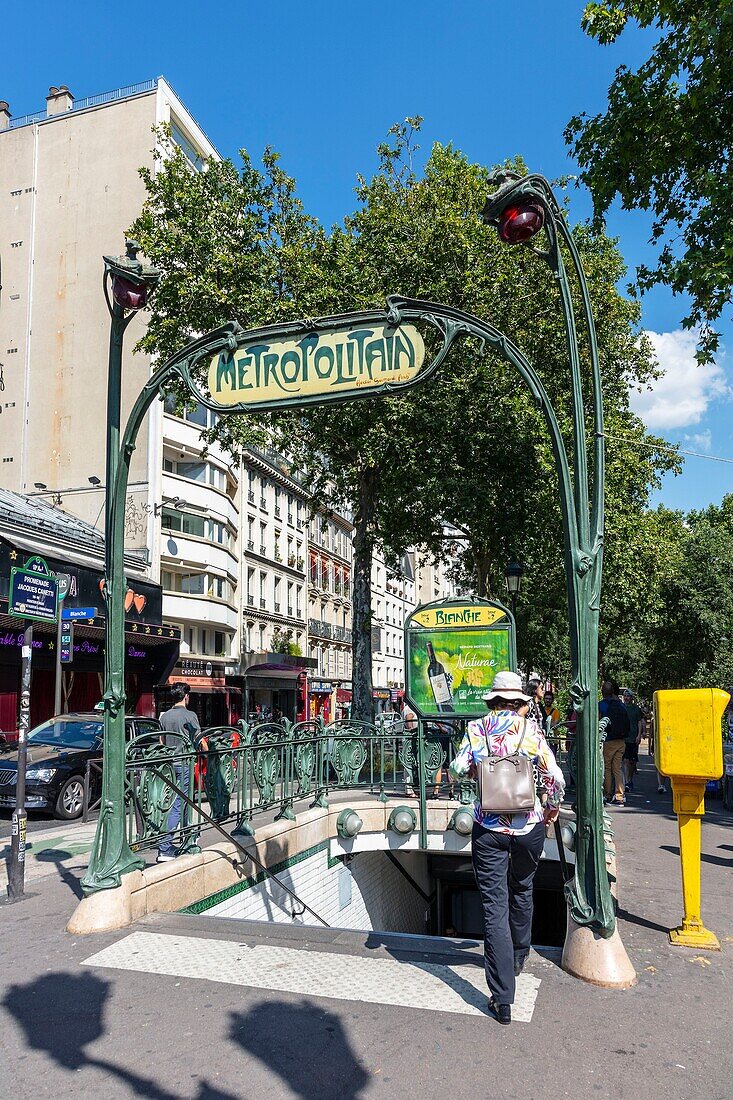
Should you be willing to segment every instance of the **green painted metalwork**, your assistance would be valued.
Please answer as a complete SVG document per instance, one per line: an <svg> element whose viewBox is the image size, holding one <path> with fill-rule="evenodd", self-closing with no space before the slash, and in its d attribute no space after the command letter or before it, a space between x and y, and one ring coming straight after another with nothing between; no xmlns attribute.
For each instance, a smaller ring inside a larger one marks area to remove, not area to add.
<svg viewBox="0 0 733 1100"><path fill-rule="evenodd" d="M221 405L206 392L205 377L213 355L231 356L242 345L317 335L354 325L419 323L434 329L443 342L436 353L409 382L381 387L380 393L398 393L433 376L458 338L476 337L506 360L525 382L542 412L549 435L558 476L564 533L572 667L571 695L577 714L577 804L578 826L575 878L565 887L572 919L610 937L616 924L605 861L597 696L598 627L603 543L604 445L602 398L598 353L589 294L577 249L552 190L544 177L503 172L492 178L493 190L481 215L494 225L505 208L516 201L532 200L544 208L546 248L526 245L549 266L556 279L565 325L571 383L573 423L572 468L558 421L540 376L521 350L494 325L452 307L397 296L389 297L386 311L368 310L333 318L266 327L245 333L235 323L225 325L184 348L154 372L135 403L118 447L121 340L128 317L111 307L107 501L105 713L105 761L102 803L91 863L82 885L87 892L118 885L122 874L139 865L126 842L124 832L124 630L123 519L129 464L142 421L152 401L179 380L200 403L223 414L248 413L247 404ZM583 392L577 331L563 248L579 288L590 355L593 473L590 487ZM289 783L291 776L282 770L282 758L272 745L260 747L260 794L274 799L276 782ZM343 737L332 763L345 779L358 776L367 759ZM341 398L338 393L310 397L286 396L257 406L259 412L296 408ZM421 805L420 844L427 846L424 738L417 737L417 768ZM365 388L363 394L349 394L349 399L375 396L376 388ZM327 787L321 770L318 799ZM252 812L252 805L240 808L243 816Z"/></svg>

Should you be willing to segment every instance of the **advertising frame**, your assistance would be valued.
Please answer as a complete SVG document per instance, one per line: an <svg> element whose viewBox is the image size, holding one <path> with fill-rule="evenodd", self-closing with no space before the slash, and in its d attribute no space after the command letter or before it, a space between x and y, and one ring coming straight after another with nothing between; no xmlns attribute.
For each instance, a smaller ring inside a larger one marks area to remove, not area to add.
<svg viewBox="0 0 733 1100"><path fill-rule="evenodd" d="M463 693L471 696L459 706L451 705L455 699L450 681L455 681L455 670L460 664L460 654L465 649L484 649L505 654L509 669L513 671L517 668L515 621L510 610L499 601L469 597L435 601L419 605L406 618L404 628L405 700L421 719L444 721L475 719L487 713L482 697L489 688L496 672L505 670L492 663L485 664L485 676L481 677L482 661L478 661L471 668L473 684ZM433 646L432 657L436 662L437 676L431 678L432 707L425 688L419 690L416 678L418 650L424 647L426 654L423 664L430 654L429 645ZM441 645L440 655L445 656L447 645L458 663L452 671L447 672L435 651ZM443 704L438 700L443 691L447 692Z"/></svg>

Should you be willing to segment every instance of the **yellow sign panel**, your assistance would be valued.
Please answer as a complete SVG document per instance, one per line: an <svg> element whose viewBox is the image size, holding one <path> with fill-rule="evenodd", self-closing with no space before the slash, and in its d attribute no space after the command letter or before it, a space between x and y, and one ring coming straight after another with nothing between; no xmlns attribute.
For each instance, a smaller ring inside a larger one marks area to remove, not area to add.
<svg viewBox="0 0 733 1100"><path fill-rule="evenodd" d="M731 696L719 689L700 689L658 690L654 695L655 725L655 763L661 774L672 777L697 777L701 779L718 779L723 773L721 718Z"/></svg>
<svg viewBox="0 0 733 1100"><path fill-rule="evenodd" d="M425 358L425 344L418 329L408 324L397 326L381 323L363 324L323 333L315 332L268 341L264 335L232 352L223 352L212 358L208 373L208 384L212 399L223 405L244 404L254 406L280 401L284 403L352 396L393 384L406 383L417 375Z"/></svg>
<svg viewBox="0 0 733 1100"><path fill-rule="evenodd" d="M428 608L413 614L410 624L417 624L423 627L431 629L466 627L483 627L490 626L502 619L506 618L506 612L494 606L472 605L448 605L450 606Z"/></svg>

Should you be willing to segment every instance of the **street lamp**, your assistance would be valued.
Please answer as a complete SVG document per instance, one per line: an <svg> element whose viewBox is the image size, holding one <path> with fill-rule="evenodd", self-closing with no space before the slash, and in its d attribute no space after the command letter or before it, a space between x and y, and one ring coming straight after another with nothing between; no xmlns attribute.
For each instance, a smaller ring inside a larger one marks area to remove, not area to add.
<svg viewBox="0 0 733 1100"><path fill-rule="evenodd" d="M127 239L125 256L104 256L103 290L111 320L108 367L105 520L105 574L103 592L106 605L105 628L105 667L103 768L101 805L95 841L94 858L83 881L85 888L100 888L118 885L120 874L144 866L144 861L131 852L125 834L124 802L125 772L125 715L124 586L124 502L115 491L120 460L120 424L123 342L125 330L137 312L145 307L161 276L157 269L139 261L140 244Z"/></svg>
<svg viewBox="0 0 733 1100"><path fill-rule="evenodd" d="M618 937L605 857L601 762L599 747L597 684L599 604L603 550L605 454L602 391L595 328L587 283L575 242L548 182L538 175L521 176L509 169L493 174L494 191L488 197L481 215L485 223L495 227L501 240L510 245L522 244L547 263L557 282L563 312L570 371L573 436L573 476L556 416L539 377L532 378L514 349L513 357L540 403L550 435L560 484L572 667L570 695L577 714L576 739L578 758L576 858L574 879L565 887L569 908L568 933L563 961L567 970L584 975L588 965L588 940L571 934L578 930L600 933L601 941L614 939L600 967L610 973L617 962L616 977L607 984L632 984L635 976ZM593 480L590 490L586 418L578 340L572 296L564 256L568 257L579 293L590 360ZM586 958L580 958L585 943Z"/></svg>
<svg viewBox="0 0 733 1100"><path fill-rule="evenodd" d="M506 588L511 601L513 617L516 619L516 599L521 589L521 583L525 570L523 565L515 560L511 560L507 565L504 573Z"/></svg>

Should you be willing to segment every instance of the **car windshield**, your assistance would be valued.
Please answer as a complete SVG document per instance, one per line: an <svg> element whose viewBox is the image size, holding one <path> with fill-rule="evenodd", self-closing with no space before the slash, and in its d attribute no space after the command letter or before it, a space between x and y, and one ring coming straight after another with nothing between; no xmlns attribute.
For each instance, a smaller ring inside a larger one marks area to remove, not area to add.
<svg viewBox="0 0 733 1100"><path fill-rule="evenodd" d="M103 724L101 720L64 717L57 717L51 719L34 729L29 735L28 741L29 745L48 745L63 748L70 748L87 749L93 747L102 735Z"/></svg>

